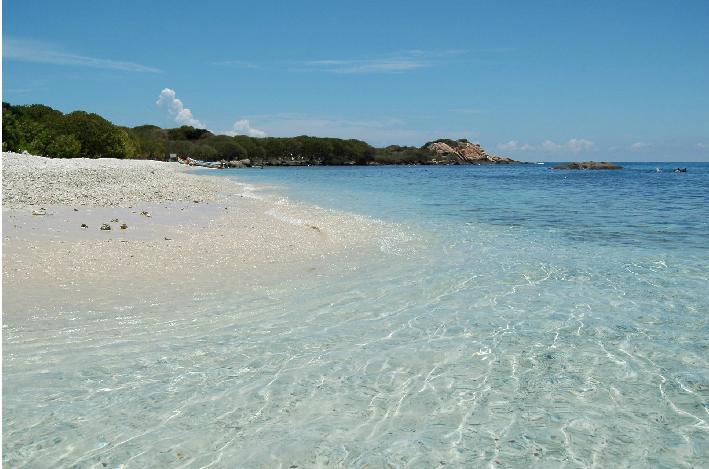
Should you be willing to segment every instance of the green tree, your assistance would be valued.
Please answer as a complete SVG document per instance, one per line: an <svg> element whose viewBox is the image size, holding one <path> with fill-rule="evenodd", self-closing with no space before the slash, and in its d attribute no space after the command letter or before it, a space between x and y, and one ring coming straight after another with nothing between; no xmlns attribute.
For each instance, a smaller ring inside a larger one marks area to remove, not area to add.
<svg viewBox="0 0 709 469"><path fill-rule="evenodd" d="M62 128L65 132L74 136L81 143L81 157L98 158L104 157L117 158L125 158L130 151L126 146L126 139L124 131L116 127L109 121L96 114L90 114L83 111L75 111L63 117Z"/></svg>
<svg viewBox="0 0 709 469"><path fill-rule="evenodd" d="M72 135L59 135L51 139L51 140L46 146L46 156L61 158L71 158L81 154L81 144L77 138Z"/></svg>

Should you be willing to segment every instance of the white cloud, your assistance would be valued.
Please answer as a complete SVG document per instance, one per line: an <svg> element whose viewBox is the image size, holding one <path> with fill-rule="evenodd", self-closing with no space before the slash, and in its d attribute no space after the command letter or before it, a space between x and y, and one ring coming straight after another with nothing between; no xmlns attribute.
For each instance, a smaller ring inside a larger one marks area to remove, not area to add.
<svg viewBox="0 0 709 469"><path fill-rule="evenodd" d="M696 144L696 147L703 150L709 150L709 143L706 143L700 142Z"/></svg>
<svg viewBox="0 0 709 469"><path fill-rule="evenodd" d="M537 145L526 143L522 144L515 140L511 140L505 143L501 143L496 146L498 150L510 152L517 151L527 151L547 153L579 153L593 150L595 146L595 142L585 139L581 139L573 138L564 143L558 143L551 140L544 140L541 144Z"/></svg>
<svg viewBox="0 0 709 469"><path fill-rule="evenodd" d="M401 73L436 66L440 66L450 61L453 56L463 55L467 51L460 49L438 50L428 50L415 49L398 52L387 56L380 57L333 59L304 61L297 64L306 70L343 74L388 73Z"/></svg>
<svg viewBox="0 0 709 469"><path fill-rule="evenodd" d="M27 40L12 38L8 38L4 40L3 57L5 59L38 63L43 63L59 65L76 66L137 72L160 73L159 69L131 62L97 58L64 52L57 49L51 45L38 41Z"/></svg>
<svg viewBox="0 0 709 469"><path fill-rule="evenodd" d="M287 60L259 61L255 62L229 59L207 62L216 66L226 66L249 69L267 68L299 72L320 72L338 74L371 74L402 73L435 66L442 66L452 62L456 56L466 55L467 51L463 49L454 49L432 50L412 49L393 52L388 55L364 57L335 57L322 59L300 60Z"/></svg>
<svg viewBox="0 0 709 469"><path fill-rule="evenodd" d="M573 138L564 143L559 143L549 140L544 141L541 146L542 150L552 153L562 152L579 153L592 150L595 144L591 140Z"/></svg>
<svg viewBox="0 0 709 469"><path fill-rule="evenodd" d="M505 143L500 143L496 145L496 147L499 151L508 152L516 151L521 148L520 147L518 141L514 140L512 140Z"/></svg>
<svg viewBox="0 0 709 469"><path fill-rule="evenodd" d="M192 127L206 129L206 125L194 117L191 110L184 107L183 103L180 99L176 98L176 92L169 88L164 88L161 92L156 104L160 107L167 107L169 114L178 124L192 126Z"/></svg>
<svg viewBox="0 0 709 469"><path fill-rule="evenodd" d="M266 132L262 130L251 127L249 120L245 119L241 119L236 121L233 125L232 130L224 132L224 134L233 136L236 135L247 135L251 137L257 137L261 138L266 136Z"/></svg>
<svg viewBox="0 0 709 469"><path fill-rule="evenodd" d="M646 142L636 142L630 145L630 150L633 151L640 151L649 149L654 147L654 144Z"/></svg>
<svg viewBox="0 0 709 469"><path fill-rule="evenodd" d="M410 58L390 58L388 59L350 60L316 60L303 62L303 65L314 70L343 74L374 73L398 73L423 68L428 66L427 61Z"/></svg>
<svg viewBox="0 0 709 469"><path fill-rule="evenodd" d="M236 68L253 69L257 69L261 66L253 62L238 60L224 60L222 61L209 62L210 65L215 65L228 66Z"/></svg>
<svg viewBox="0 0 709 469"><path fill-rule="evenodd" d="M204 123L194 117L191 110L185 107L183 102L176 95L175 90L168 88L164 88L161 92L155 104L160 107L166 107L170 116L180 125L188 125L196 128L207 129L214 133L232 136L239 135L247 135L253 137L266 137L266 131L251 127L249 119L240 119L235 122L230 130L222 131L213 131L207 127Z"/></svg>
<svg viewBox="0 0 709 469"><path fill-rule="evenodd" d="M449 112L453 112L467 114L480 114L486 112L486 111L482 109L470 108L453 108L448 110Z"/></svg>

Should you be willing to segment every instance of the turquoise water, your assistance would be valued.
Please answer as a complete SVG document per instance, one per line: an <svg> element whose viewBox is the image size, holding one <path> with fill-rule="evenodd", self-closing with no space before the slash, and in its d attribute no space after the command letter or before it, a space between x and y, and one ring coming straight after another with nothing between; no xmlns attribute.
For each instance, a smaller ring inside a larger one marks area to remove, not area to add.
<svg viewBox="0 0 709 469"><path fill-rule="evenodd" d="M381 255L355 259L238 296L215 295L177 304L127 304L121 314L93 311L78 320L74 312L38 314L28 323L6 322L4 337L3 461L9 466L148 467L440 467L703 467L709 463L709 164L685 164L688 173L670 173L673 164L627 164L623 171L552 171L541 165L498 167L414 167L276 168L222 171L218 175L270 187L263 197L283 197L384 220L401 232L399 238L379 240Z"/></svg>

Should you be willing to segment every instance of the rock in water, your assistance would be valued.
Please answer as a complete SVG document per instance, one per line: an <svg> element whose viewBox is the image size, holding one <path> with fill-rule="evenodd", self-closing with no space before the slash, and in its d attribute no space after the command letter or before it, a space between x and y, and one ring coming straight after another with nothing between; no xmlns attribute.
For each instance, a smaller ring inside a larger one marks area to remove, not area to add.
<svg viewBox="0 0 709 469"><path fill-rule="evenodd" d="M111 230L111 226L109 224L105 223L103 223L100 228L100 230L105 230L103 231Z"/></svg>
<svg viewBox="0 0 709 469"><path fill-rule="evenodd" d="M123 231L124 230L128 228L128 225L125 223L124 223L120 225L120 227Z"/></svg>
<svg viewBox="0 0 709 469"><path fill-rule="evenodd" d="M446 139L441 139L425 144L423 148L436 154L441 159L437 161L449 164L503 164L518 163L520 162L505 157L489 154L478 144L471 143L465 139L456 140Z"/></svg>
<svg viewBox="0 0 709 469"><path fill-rule="evenodd" d="M81 226L81 228L88 228L88 225L84 223L82 223Z"/></svg>
<svg viewBox="0 0 709 469"><path fill-rule="evenodd" d="M602 162L589 161L585 162L573 162L554 166L551 168L557 170L561 169L576 170L612 170L623 169L622 166L617 165L613 163L607 162Z"/></svg>

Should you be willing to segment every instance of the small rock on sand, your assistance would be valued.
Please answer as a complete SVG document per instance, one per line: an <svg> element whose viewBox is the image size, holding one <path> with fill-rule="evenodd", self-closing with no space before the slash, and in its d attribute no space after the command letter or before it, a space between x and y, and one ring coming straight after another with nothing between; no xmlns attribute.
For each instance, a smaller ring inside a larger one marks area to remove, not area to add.
<svg viewBox="0 0 709 469"><path fill-rule="evenodd" d="M109 224L105 223L103 223L100 228L100 230L105 230L103 231L111 230L111 226Z"/></svg>
<svg viewBox="0 0 709 469"><path fill-rule="evenodd" d="M128 225L125 223L124 223L120 225L120 228L124 230L128 228Z"/></svg>

